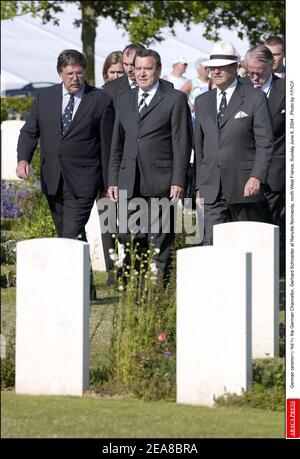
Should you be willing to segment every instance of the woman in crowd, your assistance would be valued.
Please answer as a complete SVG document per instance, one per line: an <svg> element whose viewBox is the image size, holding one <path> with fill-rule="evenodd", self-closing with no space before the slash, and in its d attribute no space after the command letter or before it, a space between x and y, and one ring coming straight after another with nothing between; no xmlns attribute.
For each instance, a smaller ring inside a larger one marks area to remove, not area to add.
<svg viewBox="0 0 300 459"><path fill-rule="evenodd" d="M113 51L107 56L103 66L102 74L103 76L104 83L114 80L124 75L124 71L122 59L122 51Z"/></svg>

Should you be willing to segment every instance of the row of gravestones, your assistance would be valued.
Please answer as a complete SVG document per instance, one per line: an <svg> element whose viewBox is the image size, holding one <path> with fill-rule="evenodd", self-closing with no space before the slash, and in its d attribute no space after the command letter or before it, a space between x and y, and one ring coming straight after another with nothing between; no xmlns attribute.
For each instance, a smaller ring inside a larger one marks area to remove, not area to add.
<svg viewBox="0 0 300 459"><path fill-rule="evenodd" d="M279 272L279 227L262 223L248 222L237 222L214 226L214 247L195 247L179 250L177 254L177 402L212 406L215 397L228 392L240 393L251 386L252 358L278 356ZM81 395L88 387L89 285L89 245L81 242L67 239L39 239L19 242L17 246L17 308L16 331L16 392L30 394L62 394Z"/></svg>

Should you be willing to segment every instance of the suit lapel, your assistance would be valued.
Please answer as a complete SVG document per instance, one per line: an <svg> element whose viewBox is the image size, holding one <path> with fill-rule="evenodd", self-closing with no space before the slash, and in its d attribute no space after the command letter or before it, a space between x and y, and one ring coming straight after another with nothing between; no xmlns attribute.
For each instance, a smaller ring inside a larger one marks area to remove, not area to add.
<svg viewBox="0 0 300 459"><path fill-rule="evenodd" d="M160 88L159 86L156 92L151 101L145 110L143 109L142 113L140 114L138 114L139 120L141 120L145 118L161 101L163 98L163 93Z"/></svg>
<svg viewBox="0 0 300 459"><path fill-rule="evenodd" d="M209 113L211 116L216 126L217 126L217 90L215 89L213 89L210 94L210 96L208 108Z"/></svg>
<svg viewBox="0 0 300 459"><path fill-rule="evenodd" d="M278 77L273 76L273 79L271 88L268 100L268 104L271 115L275 114L277 111L284 97L284 86L281 87L281 89L277 83Z"/></svg>
<svg viewBox="0 0 300 459"><path fill-rule="evenodd" d="M233 115L237 110L242 103L243 103L244 97L244 92L242 84L238 83L231 97L228 105L225 111L223 118L220 120L219 127L222 128L225 124Z"/></svg>
<svg viewBox="0 0 300 459"><path fill-rule="evenodd" d="M57 135L61 137L62 127L62 84L58 84L55 88L54 94L52 95L51 93L51 101L49 102L48 111L50 117L50 107L52 107L53 113L53 117L55 125L55 130L57 130Z"/></svg>
<svg viewBox="0 0 300 459"><path fill-rule="evenodd" d="M70 126L70 127L66 133L63 137L64 137L69 134L72 130L81 120L86 114L88 110L89 110L91 105L90 103L93 96L93 94L92 87L86 84L84 92L81 100L77 110Z"/></svg>

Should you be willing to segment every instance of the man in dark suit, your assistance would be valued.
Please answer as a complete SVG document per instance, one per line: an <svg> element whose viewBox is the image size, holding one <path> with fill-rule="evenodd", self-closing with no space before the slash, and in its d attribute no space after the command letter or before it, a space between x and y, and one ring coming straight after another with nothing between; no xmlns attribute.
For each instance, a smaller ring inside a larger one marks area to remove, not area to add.
<svg viewBox="0 0 300 459"><path fill-rule="evenodd" d="M34 102L27 121L21 130L18 143L18 163L16 172L18 177L24 179L28 178L31 161L39 139L41 151L41 182L42 190L46 195L58 237L77 238L85 233L85 226L89 218L94 201L99 191L105 191L107 187L107 174L112 132L114 120L114 110L111 98L101 90L96 89L85 82L84 77L86 66L86 61L84 56L76 50L65 50L58 56L57 67L62 83L42 90L38 94Z"/></svg>
<svg viewBox="0 0 300 459"><path fill-rule="evenodd" d="M204 245L211 245L213 241L213 225L233 221L264 221L264 217L261 202L263 198L263 190L261 184L265 183L271 161L273 147L271 122L266 100L265 94L254 89L241 84L236 79L237 71L238 53L231 43L219 42L214 45L209 61L202 64L209 67L215 84L217 88L198 96L195 103L195 145L196 167L196 187L198 191L198 197L204 198Z"/></svg>
<svg viewBox="0 0 300 459"><path fill-rule="evenodd" d="M266 200L264 204L267 220L271 224L278 225L280 229L281 261L282 267L284 262L285 234L285 83L283 79L278 77L272 73L273 55L269 48L263 45L259 45L250 49L247 53L245 59L250 82L254 87L259 89L265 93L267 97L267 101L272 121L274 146L271 164L264 188L264 192Z"/></svg>
<svg viewBox="0 0 300 459"><path fill-rule="evenodd" d="M127 46L126 46L122 53L122 61L125 73L124 75L119 78L108 82L104 84L103 89L113 100L114 105L116 105L118 97L123 93L131 90L137 87L134 70L134 61L135 55L138 49L145 49L144 45L137 43L133 43ZM102 243L108 277L107 278L107 284L110 285L115 282L114 264L110 256L109 250L115 249L115 241L111 232L103 231L101 223L102 237ZM116 210L115 206L111 205L108 210L109 210L110 220L115 220ZM101 210L99 212L100 221L102 223L103 214ZM103 208L106 212L106 207Z"/></svg>
<svg viewBox="0 0 300 459"><path fill-rule="evenodd" d="M108 82L103 86L103 90L114 100L114 103L116 103L116 99L123 93L131 89L135 89L137 86L135 75L134 62L135 56L137 51L146 48L141 44L132 43L125 48L122 53L122 58L125 75L117 79Z"/></svg>
<svg viewBox="0 0 300 459"><path fill-rule="evenodd" d="M161 62L159 54L151 49L138 50L135 59L135 73L138 89L124 93L119 97L116 114L109 167L109 183L108 194L114 202L118 201L120 192L125 190L128 199L142 197L149 206L147 210L154 212L155 198L166 198L175 201L182 196L191 149L191 117L185 94L174 89L168 84L159 78L161 71ZM148 227L144 234L144 242L152 236L156 247L161 251L155 256L156 268L166 276L168 275L170 249L174 240L174 225L170 224L170 231L163 233L159 223L159 230L155 231ZM128 233L121 236L124 241L128 240ZM148 222L152 221L150 214ZM139 242L143 244L141 238Z"/></svg>

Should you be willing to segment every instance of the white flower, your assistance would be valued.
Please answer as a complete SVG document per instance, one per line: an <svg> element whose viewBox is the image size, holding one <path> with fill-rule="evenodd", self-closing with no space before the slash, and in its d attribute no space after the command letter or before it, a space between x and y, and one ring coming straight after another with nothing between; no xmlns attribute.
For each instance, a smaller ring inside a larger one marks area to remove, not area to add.
<svg viewBox="0 0 300 459"><path fill-rule="evenodd" d="M117 261L119 258L117 254L115 253L111 253L109 256L112 261Z"/></svg>
<svg viewBox="0 0 300 459"><path fill-rule="evenodd" d="M150 266L151 273L156 274L158 273L158 269L155 263L151 263Z"/></svg>
<svg viewBox="0 0 300 459"><path fill-rule="evenodd" d="M154 253L159 254L160 253L160 249L159 248L155 248Z"/></svg>
<svg viewBox="0 0 300 459"><path fill-rule="evenodd" d="M116 252L115 251L113 248L112 248L110 248L108 252L111 254Z"/></svg>
<svg viewBox="0 0 300 459"><path fill-rule="evenodd" d="M117 257L112 260L116 261L115 265L119 268L121 268L123 265L123 260L125 259L126 255L124 248L125 248L123 244L120 244L119 247L119 251L118 255L114 256Z"/></svg>

